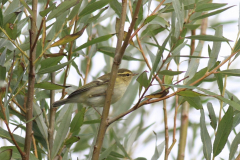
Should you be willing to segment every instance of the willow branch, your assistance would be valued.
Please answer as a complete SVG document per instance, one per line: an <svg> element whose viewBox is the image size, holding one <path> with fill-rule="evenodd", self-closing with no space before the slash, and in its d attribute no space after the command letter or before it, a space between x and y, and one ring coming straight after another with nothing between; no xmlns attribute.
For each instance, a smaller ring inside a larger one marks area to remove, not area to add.
<svg viewBox="0 0 240 160"><path fill-rule="evenodd" d="M185 102L184 102L182 106L182 110L181 123L180 134L180 138L178 150L178 155L177 160L184 160L185 153L186 141L187 137L187 133L189 118L188 119L189 111L189 103Z"/></svg>
<svg viewBox="0 0 240 160"><path fill-rule="evenodd" d="M49 153L47 154L49 154L48 156L49 158L52 152L53 146L53 140L54 130L55 120L56 108L57 110L56 106L55 109L52 105L55 100L55 90L51 90L50 93L50 111L49 122L48 137ZM55 83L55 75L56 75L54 71L52 74L51 72L51 82L54 83Z"/></svg>
<svg viewBox="0 0 240 160"><path fill-rule="evenodd" d="M163 100L163 104L164 118L165 132L165 155L164 159L167 160L168 158L169 153L168 150L168 145L169 139L168 128L167 113L166 104L167 106L166 101L167 100Z"/></svg>
<svg viewBox="0 0 240 160"><path fill-rule="evenodd" d="M27 160L29 160L31 146L32 136L32 121L30 121L32 119L33 115L33 109L34 93L35 75L35 67L34 63L36 56L36 47L35 46L31 53L30 51L29 65L30 63L29 70L28 85L27 102L26 117L26 121L29 121L26 125L26 130L25 141L24 150L26 154L24 158L22 159ZM38 0L33 0L32 3L32 8L33 14L31 20L30 39L30 48L32 48L33 43L36 38L37 28L36 24L37 20L37 8Z"/></svg>
<svg viewBox="0 0 240 160"><path fill-rule="evenodd" d="M112 68L110 79L107 91L106 96L105 104L103 110L102 117L97 137L96 142L94 147L92 160L98 160L104 137L108 124L107 118L108 119L110 105L111 103L111 99L116 78L119 66L126 48L129 43L130 37L137 19L140 8L142 4L142 0L139 0L136 6L136 9L130 26L127 35L121 48L122 49L119 49L121 45L124 28L124 26L126 15L127 0L123 0L122 3L122 12L120 20L120 25L118 35L118 40L117 47Z"/></svg>

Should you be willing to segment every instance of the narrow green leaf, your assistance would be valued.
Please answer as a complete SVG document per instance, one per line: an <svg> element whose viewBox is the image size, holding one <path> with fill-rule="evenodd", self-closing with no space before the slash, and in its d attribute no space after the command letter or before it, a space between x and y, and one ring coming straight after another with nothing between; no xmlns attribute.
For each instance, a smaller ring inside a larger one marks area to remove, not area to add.
<svg viewBox="0 0 240 160"><path fill-rule="evenodd" d="M153 156L152 156L151 160L158 160L160 157L163 151L165 144L165 140L161 143L158 145L157 146L157 141L156 139L155 151ZM140 160L139 158L138 160Z"/></svg>
<svg viewBox="0 0 240 160"><path fill-rule="evenodd" d="M41 133L45 140L48 139L48 130L47 126L45 122L45 119L44 119L42 111L40 107L37 103L33 103L33 113L35 116L39 116L35 119L37 124L37 125Z"/></svg>
<svg viewBox="0 0 240 160"><path fill-rule="evenodd" d="M76 39L82 35L87 26L87 25L84 27L79 31L73 34L69 35L67 35L57 41L50 46L53 47L65 44L75 40Z"/></svg>
<svg viewBox="0 0 240 160"><path fill-rule="evenodd" d="M25 8L26 10L27 8L27 10L31 15L32 17L33 15L33 13L31 9L28 5L24 0L19 0L21 3Z"/></svg>
<svg viewBox="0 0 240 160"><path fill-rule="evenodd" d="M110 2L110 6L115 12L118 16L119 17L121 17L122 7L121 3L118 2L118 0L111 0ZM126 16L127 21L129 21L128 17Z"/></svg>
<svg viewBox="0 0 240 160"><path fill-rule="evenodd" d="M158 26L156 25L160 26L159 25L163 27L161 28L167 29L165 28L170 26L168 21L163 18L159 16L157 16L147 24L152 24Z"/></svg>
<svg viewBox="0 0 240 160"><path fill-rule="evenodd" d="M239 38L235 46L234 45L233 53L234 53L240 50L240 38Z"/></svg>
<svg viewBox="0 0 240 160"><path fill-rule="evenodd" d="M70 61L63 63L59 65L53 66L47 68L41 69L36 73L39 74L51 73L60 69L66 66L71 63L74 59L71 59Z"/></svg>
<svg viewBox="0 0 240 160"><path fill-rule="evenodd" d="M197 80L203 76L204 76L208 69L207 67L206 67L202 69L198 72L194 74L192 78L190 78L186 79L186 85L188 85L192 83ZM184 83L185 85L185 82Z"/></svg>
<svg viewBox="0 0 240 160"><path fill-rule="evenodd" d="M183 96L186 101L192 106L198 110L198 109L202 109L203 108L202 103L200 97L189 97Z"/></svg>
<svg viewBox="0 0 240 160"><path fill-rule="evenodd" d="M72 65L75 69L78 74L78 75L82 77L82 74L81 74L77 65L75 61L72 61Z"/></svg>
<svg viewBox="0 0 240 160"><path fill-rule="evenodd" d="M2 8L0 8L0 27L4 28L3 27L3 19Z"/></svg>
<svg viewBox="0 0 240 160"><path fill-rule="evenodd" d="M187 43L187 41L186 41L182 43L175 48L173 49L172 54L173 56L177 56L180 55L180 52L183 47L185 47L185 46ZM179 64L179 58L178 57L176 58L174 57L176 63Z"/></svg>
<svg viewBox="0 0 240 160"><path fill-rule="evenodd" d="M216 133L215 139L213 145L213 156L215 157L221 152L225 145L228 139L228 137L232 129L233 121L233 109L230 105L227 111L220 122Z"/></svg>
<svg viewBox="0 0 240 160"><path fill-rule="evenodd" d="M101 9L98 14L90 18L89 19L87 22L88 24L93 22L97 20L106 9L108 9L108 7L104 7L106 8Z"/></svg>
<svg viewBox="0 0 240 160"><path fill-rule="evenodd" d="M43 60L40 62L41 67L40 71L41 70L45 68L49 68L48 67L56 65L61 61L64 56L60 56L56 57L53 57L47 58Z"/></svg>
<svg viewBox="0 0 240 160"><path fill-rule="evenodd" d="M102 36L94 39L85 43L79 47L74 50L74 52L78 51L91 45L101 42L106 41L111 38L114 34L110 34L108 35Z"/></svg>
<svg viewBox="0 0 240 160"><path fill-rule="evenodd" d="M54 10L55 8L56 10L56 7L54 3L51 5L51 6L40 12L38 13L43 17L45 17L49 12Z"/></svg>
<svg viewBox="0 0 240 160"><path fill-rule="evenodd" d="M58 128L56 133L56 137L54 141L53 148L53 153L52 151L51 156L52 158L56 156L65 139L69 129L71 118L72 111L73 107L70 105L68 108L68 109L64 115Z"/></svg>
<svg viewBox="0 0 240 160"><path fill-rule="evenodd" d="M63 2L55 8L49 15L47 19L47 21L53 19L51 18L55 18L59 16L67 10L69 9L80 2L80 0L68 0Z"/></svg>
<svg viewBox="0 0 240 160"><path fill-rule="evenodd" d="M9 107L8 109L9 104L8 106L10 100L11 100L12 97L18 87L19 83L21 82L25 72L22 72L22 73L18 79L16 85L15 83L15 87L12 89L12 91L8 99L7 100L8 92L8 87L7 87L5 95L4 104L5 112L7 119L8 122L9 120Z"/></svg>
<svg viewBox="0 0 240 160"><path fill-rule="evenodd" d="M185 71L175 71L167 70L163 70L159 72L158 73L158 74L163 75L170 75L171 76L178 75L184 72Z"/></svg>
<svg viewBox="0 0 240 160"><path fill-rule="evenodd" d="M7 140L13 144L12 138L10 136L8 132L9 131L7 131L0 127L0 137ZM24 147L25 139L22 137L18 135L14 134L13 135L13 136L16 141L20 147Z"/></svg>
<svg viewBox="0 0 240 160"><path fill-rule="evenodd" d="M212 103L208 102L207 105L208 110L209 114L210 122L211 120L210 124L213 128L215 131L217 127L217 119L215 114L214 109L212 105Z"/></svg>
<svg viewBox="0 0 240 160"><path fill-rule="evenodd" d="M201 94L191 90L183 90L185 91L181 91L176 94L182 96L187 97L193 97L206 96L206 95Z"/></svg>
<svg viewBox="0 0 240 160"><path fill-rule="evenodd" d="M0 153L0 159L5 160L11 160L12 156L12 149L8 149L6 150L5 150L1 152Z"/></svg>
<svg viewBox="0 0 240 160"><path fill-rule="evenodd" d="M194 30L201 26L201 24L197 24L195 25L191 24L187 24L183 26L191 30Z"/></svg>
<svg viewBox="0 0 240 160"><path fill-rule="evenodd" d="M193 20L195 20L204 19L204 18L212 16L220 13L234 6L231 6L223 9L222 9L212 12L199 16L194 18Z"/></svg>
<svg viewBox="0 0 240 160"><path fill-rule="evenodd" d="M182 30L184 19L184 8L180 1L178 0L172 0L172 5L176 14L177 20L178 20L177 22L180 30Z"/></svg>
<svg viewBox="0 0 240 160"><path fill-rule="evenodd" d="M211 51L209 58L210 56L210 58L208 62L208 69L210 69L214 66L217 61L218 56L221 48L221 42L215 42L217 41L213 42L213 47ZM222 26L218 26L216 29L215 34L215 36L221 38L223 33L223 28Z"/></svg>
<svg viewBox="0 0 240 160"><path fill-rule="evenodd" d="M230 69L221 71L217 72L220 73L224 75L233 76L240 76L240 69Z"/></svg>
<svg viewBox="0 0 240 160"><path fill-rule="evenodd" d="M139 128L140 127L135 127L137 128L132 129L132 132L131 130L128 136L127 134L125 141L126 139L126 143L124 143L125 148L128 152L129 154L132 149L132 146L134 142L136 139Z"/></svg>
<svg viewBox="0 0 240 160"><path fill-rule="evenodd" d="M39 88L48 90L52 90L63 89L68 87L70 86L64 86L56 84L49 82L39 82L41 83L36 83L34 86L34 88Z"/></svg>
<svg viewBox="0 0 240 160"><path fill-rule="evenodd" d="M64 142L64 145L67 145L67 148L70 148L72 144L80 140L80 137L73 136L71 137Z"/></svg>
<svg viewBox="0 0 240 160"><path fill-rule="evenodd" d="M223 74L219 73L218 74L214 74L214 75L216 78L218 86L220 93L223 93ZM217 69L218 73L220 70L221 69ZM219 65L219 64L218 63L218 65ZM215 68L215 67L214 66L214 68Z"/></svg>
<svg viewBox="0 0 240 160"><path fill-rule="evenodd" d="M6 150L12 150L12 157L10 158L15 159L21 159L22 158L19 152L15 146L4 146L0 148L0 152L4 152ZM5 160L4 157L3 160Z"/></svg>
<svg viewBox="0 0 240 160"><path fill-rule="evenodd" d="M6 57L7 48L5 48L0 56L0 66L4 66L5 61Z"/></svg>
<svg viewBox="0 0 240 160"><path fill-rule="evenodd" d="M229 159L230 160L236 159L234 157L234 155L236 152L240 143L240 133L238 133L233 140L230 148Z"/></svg>
<svg viewBox="0 0 240 160"><path fill-rule="evenodd" d="M78 132L79 132L82 125L83 125L84 117L86 109L87 108L82 108L74 117L70 125L70 131L73 135L73 136L78 134Z"/></svg>
<svg viewBox="0 0 240 160"><path fill-rule="evenodd" d="M213 10L220 8L227 5L227 3L204 3L206 4L197 5L195 11L196 12L210 11Z"/></svg>
<svg viewBox="0 0 240 160"><path fill-rule="evenodd" d="M14 12L7 15L4 15L3 23L3 27L6 26L7 23L9 23L13 24L15 21L20 12Z"/></svg>
<svg viewBox="0 0 240 160"><path fill-rule="evenodd" d="M6 67L4 67L0 65L0 81L5 81L6 75Z"/></svg>
<svg viewBox="0 0 240 160"><path fill-rule="evenodd" d="M201 134L201 138L203 145L203 150L204 156L206 160L211 160L211 156L212 148L211 139L206 126L205 121L205 117L203 109L201 109L200 112L201 113L200 120L200 126Z"/></svg>
<svg viewBox="0 0 240 160"><path fill-rule="evenodd" d="M129 157L127 158L131 159L127 153L125 149L122 144L121 144L119 139L113 129L111 129L110 132L112 133L113 137L116 142L116 143L120 150L124 153L125 157Z"/></svg>
<svg viewBox="0 0 240 160"><path fill-rule="evenodd" d="M194 86L180 85L168 85L168 86L180 88L195 89L197 89L205 93L206 94L207 94L220 100L228 104L233 107L239 111L240 111L240 104L236 102L225 98L220 95L217 94L208 90L198 87Z"/></svg>
<svg viewBox="0 0 240 160"><path fill-rule="evenodd" d="M97 10L102 8L110 2L112 0L100 0L102 1L98 1L91 3L90 3L80 12L79 17L83 17L84 16L92 13Z"/></svg>
<svg viewBox="0 0 240 160"><path fill-rule="evenodd" d="M148 16L144 21L143 24L145 25L150 22L159 15L150 15L152 16Z"/></svg>
<svg viewBox="0 0 240 160"><path fill-rule="evenodd" d="M152 76L156 71L158 64L159 63L163 53L168 42L170 37L171 37L171 31L168 36L164 41L162 45L160 50L158 52L156 56L156 58L153 64L150 77L151 79Z"/></svg>
<svg viewBox="0 0 240 160"><path fill-rule="evenodd" d="M191 60L188 67L187 71L184 76L185 77L189 76L190 77L184 80L184 84L188 82L189 80L195 76L199 66L199 63L200 59L196 58L195 59L191 59ZM201 56L203 45L201 42L199 42L192 56Z"/></svg>
<svg viewBox="0 0 240 160"><path fill-rule="evenodd" d="M83 124L91 124L100 123L102 121L100 119L96 119L94 120L84 121Z"/></svg>
<svg viewBox="0 0 240 160"><path fill-rule="evenodd" d="M110 146L108 147L110 148L108 148L102 152L99 158L99 160L103 160L108 159L109 154L110 154L116 145L116 143L115 143Z"/></svg>
<svg viewBox="0 0 240 160"><path fill-rule="evenodd" d="M6 31L9 36L12 40L15 40L17 37L17 23L12 24L14 23L6 23L5 28Z"/></svg>
<svg viewBox="0 0 240 160"><path fill-rule="evenodd" d="M143 157L139 157L135 159L133 160L147 160L147 159Z"/></svg>
<svg viewBox="0 0 240 160"><path fill-rule="evenodd" d="M143 72L143 73L138 76L137 81L137 83L138 81L140 85L145 87L146 88L149 86L150 82L147 75L146 71Z"/></svg>
<svg viewBox="0 0 240 160"><path fill-rule="evenodd" d="M228 39L223 37L219 37L211 35L193 35L195 36L184 37L190 39L194 39L206 41L212 41L216 42L227 41L232 41Z"/></svg>
<svg viewBox="0 0 240 160"><path fill-rule="evenodd" d="M157 35L159 33L165 30L167 28L165 28L161 26L158 25L160 24L149 24L146 29L144 29L140 36L143 41L145 39L143 38L149 37L153 37ZM158 47L155 43L154 45L157 47ZM144 42L147 43L149 42Z"/></svg>
<svg viewBox="0 0 240 160"><path fill-rule="evenodd" d="M114 57L115 55L115 48L111 47L110 47L102 46L104 47L99 47L97 48L99 52L101 52L105 54L106 55L111 56L109 57ZM130 56L124 55L123 56L123 60L134 61L145 61L142 59L138 59Z"/></svg>

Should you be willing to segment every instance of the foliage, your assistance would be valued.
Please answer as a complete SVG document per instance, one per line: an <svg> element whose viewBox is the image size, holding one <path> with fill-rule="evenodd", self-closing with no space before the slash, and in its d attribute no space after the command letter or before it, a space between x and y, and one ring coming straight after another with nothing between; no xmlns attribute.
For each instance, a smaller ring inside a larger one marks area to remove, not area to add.
<svg viewBox="0 0 240 160"><path fill-rule="evenodd" d="M171 156L182 160L181 154L187 157L196 157L210 160L218 157L233 159L240 157L238 145L239 144L240 102L234 89L226 87L229 81L239 76L240 70L235 64L240 52L240 44L239 31L235 40L224 33L225 22L220 22L221 25L206 27L208 17L216 17L220 14L235 7L224 3L214 3L209 0L191 0L141 1L131 0L121 3L116 0L68 0L64 1L38 0L37 5L37 11L32 10L33 6L32 1L16 0L1 0L0 16L0 117L3 122L0 131L0 135L9 145L0 147L0 156L9 159L76 159L92 159L94 147L99 130L99 125L102 117L91 107L80 104L68 104L57 110L51 107L51 103L70 94L74 90L99 76L111 71L112 65L117 62L113 59L117 54L116 42L120 35L119 29L126 29L122 39L129 44L122 57L121 68L129 68L140 73L133 81L120 101L112 105L104 140L99 159L158 159L162 154L167 160ZM128 5L125 23L129 28L125 27L118 19L123 15L123 4ZM224 44L228 44L230 49L221 58L221 49ZM24 137L29 129L30 122L34 123L31 130L32 136ZM32 104L32 118L27 116L29 104ZM29 102L30 89L34 91L33 99ZM33 25L37 25L37 32L33 33ZM31 153L25 150L30 146ZM139 9L138 16L133 15ZM96 108L100 113L103 108ZM187 151L185 143L189 142ZM130 34L130 28L135 30ZM30 139L30 145L25 141ZM33 18L36 11L37 18ZM208 33L209 29L215 33ZM129 40L127 34L132 35ZM159 108L164 108L160 113ZM30 154L25 158L25 153Z"/></svg>

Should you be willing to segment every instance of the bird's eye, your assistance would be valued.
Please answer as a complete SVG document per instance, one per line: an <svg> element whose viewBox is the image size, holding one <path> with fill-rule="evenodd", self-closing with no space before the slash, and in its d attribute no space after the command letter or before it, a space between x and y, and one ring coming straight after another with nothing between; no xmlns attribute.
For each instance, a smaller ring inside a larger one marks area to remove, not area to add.
<svg viewBox="0 0 240 160"><path fill-rule="evenodd" d="M130 76L130 74L128 73L125 75Z"/></svg>

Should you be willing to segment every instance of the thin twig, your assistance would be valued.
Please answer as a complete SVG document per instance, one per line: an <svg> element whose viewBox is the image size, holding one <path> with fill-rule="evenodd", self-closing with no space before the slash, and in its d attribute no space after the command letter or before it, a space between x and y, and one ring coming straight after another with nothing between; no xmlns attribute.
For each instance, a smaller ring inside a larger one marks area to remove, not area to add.
<svg viewBox="0 0 240 160"><path fill-rule="evenodd" d="M108 124L107 120L108 118L111 100L113 89L115 82L118 70L118 68L121 62L122 57L129 42L129 39L136 21L137 16L141 5L143 0L139 0L137 4L133 19L129 28L129 30L122 46L121 48L124 32L124 26L126 17L127 1L128 0L123 0L122 3L122 10L120 20L120 25L118 33L118 38L117 45L115 53L114 61L112 67L111 75L110 76L110 80L107 91L106 96L105 104L103 109L102 116L95 145L94 146L92 160L97 160L99 159L100 151L101 150L104 137Z"/></svg>
<svg viewBox="0 0 240 160"><path fill-rule="evenodd" d="M66 68L65 73L64 79L63 86L66 86L66 84L69 68L70 70L70 64L68 64ZM70 61L72 57L72 51L73 45L73 41L71 41L70 44L68 56L68 61ZM76 32L77 24L77 20L79 19L75 18L75 22L73 32L74 33ZM65 88L63 88L62 91L62 95L61 99L63 99L65 95ZM63 47L64 49L66 45L65 43L59 52L60 53L64 52L63 51ZM72 29L72 26L69 28Z"/></svg>
<svg viewBox="0 0 240 160"><path fill-rule="evenodd" d="M168 145L169 139L168 128L167 113L166 105L167 107L166 100L163 100L163 106L164 118L165 132L165 158L163 159L167 160L168 158L169 153L168 150Z"/></svg>
<svg viewBox="0 0 240 160"><path fill-rule="evenodd" d="M12 132L11 131L8 123L6 114L5 113L5 109L2 103L2 101L0 101L0 105L2 112L2 113L4 117L4 122L7 128L9 134L11 138L11 139L19 152L22 158L22 160L25 156L26 155L25 152L22 151L22 150L15 139Z"/></svg>
<svg viewBox="0 0 240 160"><path fill-rule="evenodd" d="M24 56L28 59L29 59L29 58L26 52L25 52L16 44L14 40L12 40L5 30L1 27L0 26L0 30L7 36L8 40L10 40L15 46L16 47L17 47Z"/></svg>
<svg viewBox="0 0 240 160"><path fill-rule="evenodd" d="M37 159L38 157L37 148L35 139L33 133L32 136L33 144L34 150L34 154Z"/></svg>

